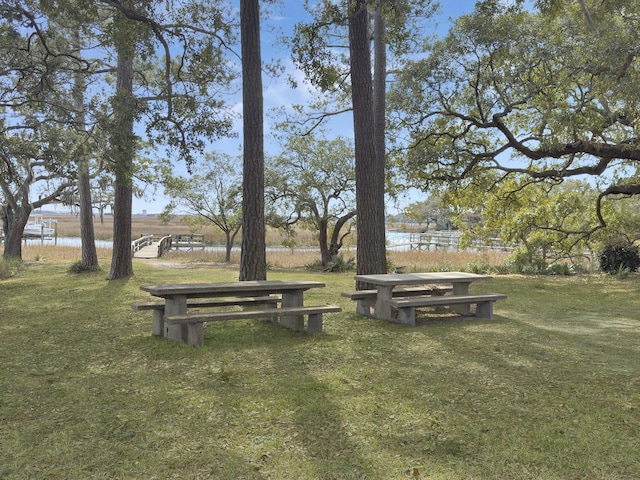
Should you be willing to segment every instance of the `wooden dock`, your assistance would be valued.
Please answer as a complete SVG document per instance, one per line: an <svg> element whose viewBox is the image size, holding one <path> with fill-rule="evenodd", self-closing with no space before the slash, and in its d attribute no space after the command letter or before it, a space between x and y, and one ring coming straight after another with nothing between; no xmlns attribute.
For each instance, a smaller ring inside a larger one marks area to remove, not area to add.
<svg viewBox="0 0 640 480"><path fill-rule="evenodd" d="M159 248L160 242L153 242L145 246L134 252L134 258L140 258L144 259L159 258Z"/></svg>
<svg viewBox="0 0 640 480"><path fill-rule="evenodd" d="M167 235L162 237L152 234L146 234L131 242L131 247L133 258L160 258L164 252L171 250L183 250L190 251L198 249L204 250L205 246L204 238L204 234L189 234Z"/></svg>
<svg viewBox="0 0 640 480"><path fill-rule="evenodd" d="M204 234L180 234L176 235L173 235L170 250L184 250L188 251L205 248Z"/></svg>

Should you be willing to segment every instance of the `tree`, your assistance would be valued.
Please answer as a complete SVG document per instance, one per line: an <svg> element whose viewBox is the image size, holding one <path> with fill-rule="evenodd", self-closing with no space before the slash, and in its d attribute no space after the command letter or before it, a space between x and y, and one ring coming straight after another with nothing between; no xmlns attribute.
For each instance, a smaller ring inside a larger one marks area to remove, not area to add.
<svg viewBox="0 0 640 480"><path fill-rule="evenodd" d="M181 8L161 10L152 2L140 2L134 7L131 1L103 0L115 13L110 39L117 53L117 85L112 101L113 114L111 122L107 122L111 138L110 147L111 167L115 177L114 212L114 243L109 279L125 278L133 274L130 251L132 188L138 142L133 130L137 120L145 114L147 139L153 147L160 142L170 150L178 150L189 165L196 151L204 149L205 142L230 133L230 122L228 117L220 112L223 102L211 94L214 86L226 86L233 76L224 60L223 52L230 33L218 2L209 2L205 7L198 2L185 2ZM134 89L134 64L136 60L144 63L145 70L135 72L143 91L150 95L136 95ZM162 60L160 68L152 68L158 60ZM161 54L155 54L158 47Z"/></svg>
<svg viewBox="0 0 640 480"><path fill-rule="evenodd" d="M266 280L266 251L264 199L264 153L262 68L260 42L260 15L259 0L240 0L242 64L243 132L243 220L240 271L239 280Z"/></svg>
<svg viewBox="0 0 640 480"><path fill-rule="evenodd" d="M386 255L384 193L384 152L378 153L374 132L376 124L374 120L371 68L371 56L369 42L369 20L366 0L356 0L350 9L349 23L350 70L352 89L355 153L356 200L358 217L357 224L358 231L357 242L357 274L383 273L387 272ZM357 288L367 288L367 285L358 285Z"/></svg>
<svg viewBox="0 0 640 480"><path fill-rule="evenodd" d="M0 204L0 218L2 218L5 237L4 244L3 259L22 259L22 235L26 224L32 211L52 202L61 196L63 192L74 184L73 180L65 179L65 175L51 174L58 168L62 171L65 166L55 160L62 157L62 151L73 151L72 142L66 142L55 128L49 127L38 121L8 128L4 122L0 122L0 184L3 200ZM44 187L37 200L32 198L32 190L36 184Z"/></svg>
<svg viewBox="0 0 640 480"><path fill-rule="evenodd" d="M91 156L84 143L88 140L88 133L86 129L85 111L84 107L86 86L84 78L80 71L75 71L72 92L73 106L75 114L74 124L76 129L83 137L78 140L82 143L77 150L78 154L76 160L78 168L78 175L77 186L79 203L81 242L81 260L80 267L82 271L99 271L99 263L96 249L92 210L90 160ZM72 34L74 42L80 50L80 36L78 30L74 30Z"/></svg>
<svg viewBox="0 0 640 480"><path fill-rule="evenodd" d="M307 25L298 25L293 46L294 57L314 86L337 96L339 107L333 112L320 111L310 115L311 130L326 118L345 111L345 99L350 97L354 124L355 144L358 223L358 255L357 268L359 273L386 273L385 218L384 206L385 184L385 132L387 61L387 50L390 46L395 55L407 51L412 41L413 22L406 20L413 12L429 16L433 6L430 0L416 2L356 0L348 3L346 8L333 2L323 2L313 11L317 21ZM348 31L348 56L339 52L341 33L345 26ZM374 60L373 78L371 66L370 32L373 28ZM374 20L372 27L369 20L373 16ZM366 288L365 284L357 288ZM386 28L391 25L391 32Z"/></svg>
<svg viewBox="0 0 640 480"><path fill-rule="evenodd" d="M570 180L554 185L532 181L526 176L515 176L500 182L488 189L480 182L461 189L451 188L444 193L443 199L456 213L453 220L463 233L463 243L478 239L487 240L498 237L504 244L517 248L512 259L519 268L534 269L536 273L546 271L548 265L562 260L577 258L594 249L594 241L589 242L573 233L583 231L585 227L596 220L595 214L586 207L597 197L596 189L584 181ZM480 222L468 222L471 212L480 218ZM479 194L483 198L480 206L477 201Z"/></svg>
<svg viewBox="0 0 640 480"><path fill-rule="evenodd" d="M317 139L312 134L304 137L291 137L287 142L282 153L268 162L265 181L270 223L275 226L289 228L295 224L301 224L313 231L317 232L322 264L326 267L340 251L344 239L350 232L350 228L343 232L345 226L350 227L349 222L356 214L355 203L355 184L353 148L350 142L341 136L333 140Z"/></svg>
<svg viewBox="0 0 640 480"><path fill-rule="evenodd" d="M423 201L410 203L403 212L405 216L420 223L425 223L428 227L433 221L436 230L449 229L452 227L452 216L453 214L451 206L446 204L443 200L442 196L438 195L433 195Z"/></svg>
<svg viewBox="0 0 640 480"><path fill-rule="evenodd" d="M68 102L70 78L69 72L86 65L82 60L68 54L68 41L56 28L42 21L42 15L38 10L30 11L31 5L18 2L14 5L2 5L3 16L0 25L0 59L0 70L4 73L0 79L0 106L3 114L0 120L0 189L2 193L0 208L5 235L4 258L22 258L21 241L24 228L33 209L55 201L72 185L75 174L65 156L76 151L77 146L68 117L71 107ZM34 194L35 189L39 189L37 201Z"/></svg>
<svg viewBox="0 0 640 480"><path fill-rule="evenodd" d="M132 184L134 160L136 151L136 137L134 130L136 111L136 101L133 91L133 67L136 45L141 39L135 29L137 25L121 13L116 13L114 20L114 42L117 54L117 81L115 94L112 100L113 120L110 126L110 153L109 158L115 177L113 223L113 243L111 267L108 277L110 280L130 277L133 273L131 246Z"/></svg>
<svg viewBox="0 0 640 480"><path fill-rule="evenodd" d="M594 204L593 223L576 234L589 236L606 226L606 200L614 196L629 196L640 194L638 123L640 108L637 93L640 82L637 60L640 7L636 2L554 2L554 11L530 12L516 6L506 9L496 2L479 2L473 14L459 18L446 38L433 44L430 56L426 59L408 63L395 90L394 105L403 112L405 126L410 133L407 150L398 161L411 174L414 184L424 188L457 185L460 189L482 183L485 191L495 184L523 175L534 181L560 185L563 179L590 177L599 188Z"/></svg>
<svg viewBox="0 0 640 480"><path fill-rule="evenodd" d="M225 234L225 260L229 262L234 241L242 226L242 200L241 175L234 166L237 160L229 156L210 153L206 155L205 161L192 164L192 174L187 178L174 175L170 166L164 170L162 181L166 195L172 199L172 203L165 208L164 215L170 214L177 210L184 214L188 219L197 225L207 225L212 224Z"/></svg>

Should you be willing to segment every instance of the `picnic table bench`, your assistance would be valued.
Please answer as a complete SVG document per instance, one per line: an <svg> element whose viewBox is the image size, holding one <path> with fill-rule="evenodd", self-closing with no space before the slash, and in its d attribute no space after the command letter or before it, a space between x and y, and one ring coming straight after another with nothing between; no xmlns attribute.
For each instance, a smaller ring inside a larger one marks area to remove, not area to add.
<svg viewBox="0 0 640 480"><path fill-rule="evenodd" d="M187 308L200 308L230 306L259 306L263 308L276 308L278 303L280 302L280 298L275 296L262 296L258 297L243 297L221 298L187 298ZM165 313L165 302L160 302L155 301L151 302L145 302L135 303L130 306L135 310L153 310L152 334L156 336L165 336L165 323L164 319Z"/></svg>
<svg viewBox="0 0 640 480"><path fill-rule="evenodd" d="M498 300L506 299L508 295L502 294L490 293L488 294L479 294L461 295L441 296L425 298L403 298L399 299L393 298L388 302L393 308L394 317L396 322L411 325L415 325L416 315L416 308L421 307L451 306L458 305L463 305L466 311L470 305L476 305L475 317L489 319L493 318L493 303Z"/></svg>
<svg viewBox="0 0 640 480"><path fill-rule="evenodd" d="M229 311L223 312L204 312L190 313L183 315L171 315L165 317L165 322L169 325L185 325L187 329L187 334L186 343L196 346L203 345L204 333L203 324L213 322L241 319L266 318L282 318L286 316L297 316L304 315L308 317L307 333L318 333L322 331L323 323L322 315L325 313L333 313L341 311L341 307L333 305L320 305L318 306L307 306L272 308L256 310Z"/></svg>
<svg viewBox="0 0 640 480"><path fill-rule="evenodd" d="M374 318L374 312L377 296L377 289L366 289L364 290L346 291L342 292L341 296L357 301L357 313ZM410 297L432 295L443 295L452 292L452 287L440 286L424 286L420 287L394 288L392 291L392 297Z"/></svg>
<svg viewBox="0 0 640 480"><path fill-rule="evenodd" d="M149 309L154 311L153 334L198 346L203 344L205 323L236 319L259 318L276 319L280 325L298 331L304 330L304 318L308 317L307 332L316 333L322 331L322 314L342 311L339 306L332 305L304 306L304 292L309 289L326 287L324 283L308 281L265 281L246 281L236 282L144 285L139 288L154 296L164 298L164 305L158 302L147 302L136 304L132 307L140 310ZM246 308L240 311L188 312L189 307L220 307L222 306L234 306ZM247 307L261 307L247 310Z"/></svg>
<svg viewBox="0 0 640 480"><path fill-rule="evenodd" d="M355 275L356 282L370 284L377 288L369 290L363 290L364 294L360 296L355 292L346 292L342 294L359 301L358 312L367 315L393 322L415 326L415 309L420 308L447 306L452 311L465 316L473 315L478 318L492 318L493 312L493 302L507 298L505 294L469 294L469 287L473 281L490 280L490 276L461 272L432 272L430 273ZM375 305L372 297L371 292L375 292ZM475 313L471 309L472 304L476 306ZM406 287L420 285L417 289ZM448 283L452 286L440 286ZM371 309L372 305L374 310L372 315Z"/></svg>

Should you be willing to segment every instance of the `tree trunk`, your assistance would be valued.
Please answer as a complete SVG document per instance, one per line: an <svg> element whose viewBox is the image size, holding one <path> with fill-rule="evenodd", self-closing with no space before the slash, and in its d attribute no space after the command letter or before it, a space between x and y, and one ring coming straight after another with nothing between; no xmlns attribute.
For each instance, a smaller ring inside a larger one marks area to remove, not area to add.
<svg viewBox="0 0 640 480"><path fill-rule="evenodd" d="M355 212L351 212L339 218L336 222L333 228L329 245L329 253L332 258L338 254L343 245L342 241L346 235L348 235L350 231L350 227L345 234L341 234L342 229L349 220L355 216Z"/></svg>
<svg viewBox="0 0 640 480"><path fill-rule="evenodd" d="M19 208L15 209L8 205L3 205L2 210L2 217L4 224L4 231L5 235L4 244L3 259L8 260L22 260L22 237L26 223L27 223L31 210L27 208Z"/></svg>
<svg viewBox="0 0 640 480"><path fill-rule="evenodd" d="M95 271L99 270L99 264L95 242L95 235L93 221L90 181L88 162L87 157L79 160L78 166L79 170L78 185L80 215L81 255L81 262L82 270L87 271Z"/></svg>
<svg viewBox="0 0 640 480"><path fill-rule="evenodd" d="M259 0L241 0L240 5L243 93L243 134L244 138L243 159L243 183L242 242L239 280L266 280L266 252L264 198L264 153L262 72L260 42L260 17Z"/></svg>
<svg viewBox="0 0 640 480"><path fill-rule="evenodd" d="M321 255L322 266L325 267L331 262L333 256L332 255L329 247L328 236L328 223L326 219L323 219L318 222L318 238Z"/></svg>
<svg viewBox="0 0 640 480"><path fill-rule="evenodd" d="M78 168L78 185L80 220L81 248L81 266L83 271L95 271L99 270L99 265L95 241L95 237L92 212L92 206L90 182L89 159L87 151L82 147L77 160ZM76 128L81 132L85 132L84 97L85 83L82 74L76 73L74 77L73 100L76 113ZM79 45L79 35L76 31L74 41Z"/></svg>
<svg viewBox="0 0 640 480"><path fill-rule="evenodd" d="M129 37L128 44L121 40L117 45L118 58L117 63L117 85L116 94L113 102L114 118L111 135L111 148L115 177L115 189L113 215L113 245L111 269L108 278L113 279L126 278L133 275L131 248L132 183L133 162L135 153L135 137L133 131L135 108L135 99L133 95L133 65L134 47ZM127 22L120 17L116 22ZM120 39L126 39L127 35L120 35Z"/></svg>
<svg viewBox="0 0 640 480"><path fill-rule="evenodd" d="M357 221L357 273L364 274L386 273L387 268L386 261L384 198L384 163L379 160L383 155L377 155L374 131L373 100L367 5L366 0L355 0L349 18L349 35L354 131ZM358 289L368 288L368 285L356 285Z"/></svg>
<svg viewBox="0 0 640 480"><path fill-rule="evenodd" d="M233 244L233 238L230 230L226 230L224 233L225 233L225 262L229 263L231 259L231 255Z"/></svg>
<svg viewBox="0 0 640 480"><path fill-rule="evenodd" d="M378 172L384 183L385 175L384 170L385 162L386 144L385 140L386 134L386 70L387 66L386 43L386 23L381 11L381 6L378 6L375 13L374 22L374 65L373 88L373 104L374 140L376 147L376 164L378 168L382 168L382 173Z"/></svg>

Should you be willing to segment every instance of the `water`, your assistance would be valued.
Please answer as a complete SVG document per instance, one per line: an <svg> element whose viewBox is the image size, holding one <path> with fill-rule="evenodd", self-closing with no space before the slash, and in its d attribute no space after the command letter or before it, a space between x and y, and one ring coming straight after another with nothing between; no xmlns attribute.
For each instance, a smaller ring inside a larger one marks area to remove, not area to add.
<svg viewBox="0 0 640 480"><path fill-rule="evenodd" d="M55 238L46 238L43 240L40 238L31 238L23 240L24 244L29 245L36 245L43 244L49 246L78 247L76 248L81 248L81 241L80 237L59 237ZM113 242L109 240L96 240L95 243L97 248L105 248L109 249L113 247Z"/></svg>
<svg viewBox="0 0 640 480"><path fill-rule="evenodd" d="M411 240L415 240L410 232L390 231L386 232L387 249L395 251L411 251ZM32 245L42 244L53 246L76 247L81 248L81 239L78 237L59 237L48 239L32 238L24 240L25 244ZM112 240L96 240L96 247L110 249L114 246ZM211 252L225 252L225 246L206 246L204 251ZM274 246L267 249L271 251L289 251L284 247ZM428 250L436 250L436 244L430 245ZM240 246L238 245L233 247L233 251L240 251ZM307 250L317 250L317 248L310 248ZM454 246L449 248L455 249Z"/></svg>

